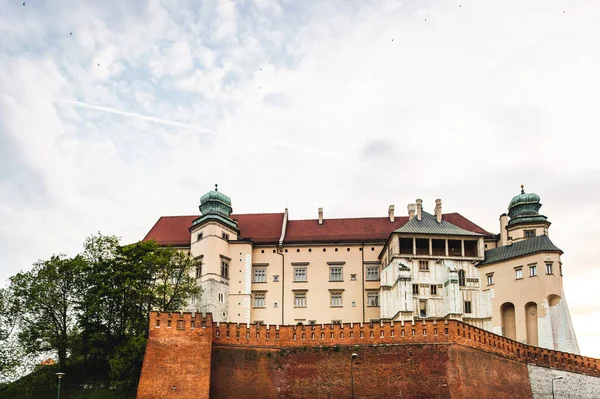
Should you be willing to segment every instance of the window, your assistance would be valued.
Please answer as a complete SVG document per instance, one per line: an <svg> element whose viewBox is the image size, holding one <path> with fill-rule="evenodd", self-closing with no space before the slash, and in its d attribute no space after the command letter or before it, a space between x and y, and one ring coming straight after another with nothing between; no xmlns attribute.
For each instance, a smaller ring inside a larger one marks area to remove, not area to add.
<svg viewBox="0 0 600 399"><path fill-rule="evenodd" d="M218 296L218 300L220 303L224 303L224 295L223 293L219 293Z"/></svg>
<svg viewBox="0 0 600 399"><path fill-rule="evenodd" d="M279 275L273 275L273 282L279 282Z"/></svg>
<svg viewBox="0 0 600 399"><path fill-rule="evenodd" d="M294 306L297 307L306 307L306 293L295 293L294 298Z"/></svg>
<svg viewBox="0 0 600 399"><path fill-rule="evenodd" d="M228 234L224 232L222 234L222 239L228 241L229 239L229 234Z"/></svg>
<svg viewBox="0 0 600 399"><path fill-rule="evenodd" d="M378 280L380 279L379 272L379 266L370 266L366 268L367 270L367 274L366 279L369 281L373 281Z"/></svg>
<svg viewBox="0 0 600 399"><path fill-rule="evenodd" d="M522 268L518 268L520 269L515 269L515 278L518 279L522 279L523 277L522 272Z"/></svg>
<svg viewBox="0 0 600 399"><path fill-rule="evenodd" d="M331 307L341 307L343 306L342 299L342 293L338 292L333 292L335 293L331 293L331 301L330 303Z"/></svg>
<svg viewBox="0 0 600 399"><path fill-rule="evenodd" d="M429 271L429 262L426 260L420 260L419 263L419 271Z"/></svg>
<svg viewBox="0 0 600 399"><path fill-rule="evenodd" d="M330 270L330 281L343 281L342 267L331 267Z"/></svg>
<svg viewBox="0 0 600 399"><path fill-rule="evenodd" d="M203 233L198 233L197 235L197 239L198 241L202 239L203 237Z"/></svg>
<svg viewBox="0 0 600 399"><path fill-rule="evenodd" d="M256 308L265 308L265 302L266 304L265 297L265 293L255 293L254 296L254 300L253 307Z"/></svg>
<svg viewBox="0 0 600 399"><path fill-rule="evenodd" d="M546 274L553 274L552 263L546 263Z"/></svg>
<svg viewBox="0 0 600 399"><path fill-rule="evenodd" d="M465 285L465 271L463 270L459 270L458 274L459 286L464 287Z"/></svg>
<svg viewBox="0 0 600 399"><path fill-rule="evenodd" d="M379 293L377 292L369 292L367 295L367 306L376 307L380 306L379 305Z"/></svg>
<svg viewBox="0 0 600 399"><path fill-rule="evenodd" d="M355 274L351 274L351 281L356 281L357 279L357 275Z"/></svg>
<svg viewBox="0 0 600 399"><path fill-rule="evenodd" d="M253 282L258 283L265 283L266 281L266 269L262 268L255 268L253 272Z"/></svg>
<svg viewBox="0 0 600 399"><path fill-rule="evenodd" d="M468 314L472 313L471 305L471 301L464 301L464 313L468 313Z"/></svg>
<svg viewBox="0 0 600 399"><path fill-rule="evenodd" d="M221 262L221 276L225 278L229 278L229 274L228 272L229 268L229 264L227 261L223 260Z"/></svg>
<svg viewBox="0 0 600 399"><path fill-rule="evenodd" d="M306 267L297 267L295 268L294 269L294 282L306 282L307 280L307 271Z"/></svg>
<svg viewBox="0 0 600 399"><path fill-rule="evenodd" d="M530 277L537 276L537 269L536 265L531 265L533 266L529 266L529 275Z"/></svg>
<svg viewBox="0 0 600 399"><path fill-rule="evenodd" d="M278 308L278 302L274 302L274 308Z"/></svg>
<svg viewBox="0 0 600 399"><path fill-rule="evenodd" d="M493 285L494 283L494 281L493 274L489 274L488 276L487 274L487 285Z"/></svg>
<svg viewBox="0 0 600 399"><path fill-rule="evenodd" d="M431 295L437 295L437 285L430 285L430 291Z"/></svg>
<svg viewBox="0 0 600 399"><path fill-rule="evenodd" d="M196 278L200 278L202 273L202 263L200 262L196 267L195 272L195 276Z"/></svg>
<svg viewBox="0 0 600 399"><path fill-rule="evenodd" d="M536 236L536 231L534 230L524 230L524 234L525 238L531 238Z"/></svg>
<svg viewBox="0 0 600 399"><path fill-rule="evenodd" d="M427 302L426 300L423 300L419 301L419 313L420 317L426 317L427 313L426 309L427 307Z"/></svg>
<svg viewBox="0 0 600 399"><path fill-rule="evenodd" d="M419 285L417 284L413 284L412 287L412 294L414 295L418 295L419 293Z"/></svg>

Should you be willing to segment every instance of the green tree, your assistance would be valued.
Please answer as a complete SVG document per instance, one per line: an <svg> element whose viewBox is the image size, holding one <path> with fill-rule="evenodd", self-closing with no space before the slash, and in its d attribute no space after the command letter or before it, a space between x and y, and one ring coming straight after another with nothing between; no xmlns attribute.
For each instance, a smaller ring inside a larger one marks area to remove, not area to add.
<svg viewBox="0 0 600 399"><path fill-rule="evenodd" d="M9 379L19 363L20 351L20 347L17 342L15 333L19 318L19 313L18 304L11 289L7 288L0 288L0 381Z"/></svg>
<svg viewBox="0 0 600 399"><path fill-rule="evenodd" d="M85 263L82 257L68 258L63 255L56 255L45 261L39 261L35 263L32 270L28 272L22 272L10 278L11 288L17 301L21 314L19 329L19 341L26 353L35 354L51 351L57 354L60 367L65 367L73 333L76 331L75 318L75 306L77 302L76 284Z"/></svg>

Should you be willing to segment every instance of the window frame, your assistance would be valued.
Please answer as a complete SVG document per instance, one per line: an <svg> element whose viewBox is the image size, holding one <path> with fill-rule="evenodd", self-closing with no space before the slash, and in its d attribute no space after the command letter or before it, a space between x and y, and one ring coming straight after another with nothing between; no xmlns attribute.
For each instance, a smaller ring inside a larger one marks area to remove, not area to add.
<svg viewBox="0 0 600 399"><path fill-rule="evenodd" d="M380 307L379 296L379 292L377 291L370 291L372 292L367 292L367 307ZM372 300L374 297L374 301ZM372 303L374 302L375 304Z"/></svg>
<svg viewBox="0 0 600 399"><path fill-rule="evenodd" d="M367 266L366 269L366 281L379 281L380 279L380 270L379 266ZM373 277L373 275L376 275L376 278Z"/></svg>
<svg viewBox="0 0 600 399"><path fill-rule="evenodd" d="M464 313L467 314L472 314L472 301L464 301Z"/></svg>
<svg viewBox="0 0 600 399"><path fill-rule="evenodd" d="M221 277L224 278L229 279L229 261L226 260L222 258L221 261Z"/></svg>
<svg viewBox="0 0 600 399"><path fill-rule="evenodd" d="M266 308L266 293L264 292L256 292L254 293L253 294L253 308L258 309ZM262 306L259 305L263 304L262 305Z"/></svg>
<svg viewBox="0 0 600 399"><path fill-rule="evenodd" d="M488 274L486 274L486 279L488 287L489 286L494 285L494 274L492 273Z"/></svg>
<svg viewBox="0 0 600 399"><path fill-rule="evenodd" d="M546 274L549 275L553 275L553 263L551 262L547 262L545 263L546 267Z"/></svg>
<svg viewBox="0 0 600 399"><path fill-rule="evenodd" d="M528 265L529 269L529 277L536 277L537 275L537 265Z"/></svg>
<svg viewBox="0 0 600 399"><path fill-rule="evenodd" d="M343 307L343 293L340 291L334 291L330 292L330 307L337 307L335 308Z"/></svg>
<svg viewBox="0 0 600 399"><path fill-rule="evenodd" d="M294 295L294 307L297 308L302 308L307 307L307 293L305 292L295 292ZM301 302L301 304L298 303Z"/></svg>
<svg viewBox="0 0 600 399"><path fill-rule="evenodd" d="M520 280L523 279L522 267L518 267L520 268L515 268L515 278L516 280Z"/></svg>
<svg viewBox="0 0 600 399"><path fill-rule="evenodd" d="M343 282L343 267L339 266L330 266L329 269L329 281L332 282ZM336 271L340 270L339 271L339 278L333 278L337 276L337 272L334 275L334 271Z"/></svg>
<svg viewBox="0 0 600 399"><path fill-rule="evenodd" d="M258 268L253 268L252 282L255 283L266 283L267 281L267 271L265 267L256 267ZM261 278L257 280L257 276Z"/></svg>
<svg viewBox="0 0 600 399"><path fill-rule="evenodd" d="M419 260L419 271L422 272L426 271L430 271L429 268L429 260ZM422 265L426 265L425 266L423 269Z"/></svg>
<svg viewBox="0 0 600 399"><path fill-rule="evenodd" d="M296 266L295 268L294 266L293 282L307 282L307 267L305 266ZM301 272L299 271L303 271L302 276L303 274L303 279L298 279L297 272Z"/></svg>

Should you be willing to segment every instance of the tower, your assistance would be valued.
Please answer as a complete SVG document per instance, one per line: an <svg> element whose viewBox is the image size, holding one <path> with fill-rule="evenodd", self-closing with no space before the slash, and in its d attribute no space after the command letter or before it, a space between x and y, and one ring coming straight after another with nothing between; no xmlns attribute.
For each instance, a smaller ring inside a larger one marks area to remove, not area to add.
<svg viewBox="0 0 600 399"><path fill-rule="evenodd" d="M485 259L477 265L481 273L486 275L486 285L482 285L482 289L491 292L493 315L492 320L493 332L514 340L532 345L579 354L578 346L564 294L562 281L563 269L560 257L563 252L549 239L549 223L546 216L539 213L541 207L540 198L536 193L526 193L522 185L521 192L510 200L508 208L508 215L504 214L500 217L500 233L496 248L485 251Z"/></svg>
<svg viewBox="0 0 600 399"><path fill-rule="evenodd" d="M217 190L219 186L215 185L215 190L204 194L200 199L199 209L202 215L194 220L190 228L191 238L191 254L201 262L201 266L195 272L195 276L202 289L202 294L197 302L189 304L189 309L212 313L215 321L229 321L229 300L231 269L231 261L229 245L230 241L236 240L239 232L237 222L231 218L232 207L230 198Z"/></svg>

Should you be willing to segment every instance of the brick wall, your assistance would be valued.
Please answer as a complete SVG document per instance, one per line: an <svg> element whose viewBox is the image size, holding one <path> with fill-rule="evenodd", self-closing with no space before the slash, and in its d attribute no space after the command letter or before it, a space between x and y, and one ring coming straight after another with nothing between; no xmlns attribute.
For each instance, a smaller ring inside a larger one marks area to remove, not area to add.
<svg viewBox="0 0 600 399"><path fill-rule="evenodd" d="M265 326L225 323L212 323L210 315L203 319L200 315L153 313L151 317L150 335L138 393L139 399L160 397L205 398L217 398L245 394L255 398L350 397L350 358L352 353L358 353L359 364L355 365L355 397L372 398L398 397L400 391L404 397L482 397L491 392L497 397L531 397L532 391L528 381L527 364L589 376L596 379L600 376L600 360L521 344L461 322L452 320L413 322L301 326Z"/></svg>
<svg viewBox="0 0 600 399"><path fill-rule="evenodd" d="M160 313L151 313L149 340L146 349L137 395L137 399L178 398L209 399L212 344L212 319L210 313L204 317L200 314L193 315L189 313L178 314Z"/></svg>

